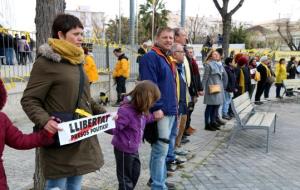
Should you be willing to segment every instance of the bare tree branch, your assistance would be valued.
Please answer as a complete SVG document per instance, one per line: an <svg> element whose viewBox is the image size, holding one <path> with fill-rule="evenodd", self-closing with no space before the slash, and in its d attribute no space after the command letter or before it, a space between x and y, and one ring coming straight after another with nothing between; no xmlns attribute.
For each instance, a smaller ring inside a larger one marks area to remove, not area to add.
<svg viewBox="0 0 300 190"><path fill-rule="evenodd" d="M242 6L244 2L244 0L240 0L240 1L235 8L230 11L229 14L232 15L241 7L242 7Z"/></svg>
<svg viewBox="0 0 300 190"><path fill-rule="evenodd" d="M278 26L277 31L281 37L285 42L287 44L291 51L293 51L293 48L290 44L288 39L282 34L281 29L280 23L278 23L277 26Z"/></svg>
<svg viewBox="0 0 300 190"><path fill-rule="evenodd" d="M213 0L214 3L216 7L220 14L222 14L222 9L218 1L219 0Z"/></svg>

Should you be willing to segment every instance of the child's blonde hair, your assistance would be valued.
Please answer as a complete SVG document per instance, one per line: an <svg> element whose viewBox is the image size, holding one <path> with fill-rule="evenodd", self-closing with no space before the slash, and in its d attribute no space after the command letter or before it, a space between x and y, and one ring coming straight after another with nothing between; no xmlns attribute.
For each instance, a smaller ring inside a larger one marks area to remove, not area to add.
<svg viewBox="0 0 300 190"><path fill-rule="evenodd" d="M158 99L160 99L161 93L160 95L160 91L156 84L148 80L144 80L144 81L139 82L134 89L130 92L127 94L132 98L131 102L135 107L138 112L148 114L149 112L149 110Z"/></svg>

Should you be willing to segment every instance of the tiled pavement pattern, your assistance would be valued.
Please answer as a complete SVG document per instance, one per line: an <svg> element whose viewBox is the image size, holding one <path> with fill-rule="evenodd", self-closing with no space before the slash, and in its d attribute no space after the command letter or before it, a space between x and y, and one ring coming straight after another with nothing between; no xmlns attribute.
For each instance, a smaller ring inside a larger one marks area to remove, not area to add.
<svg viewBox="0 0 300 190"><path fill-rule="evenodd" d="M192 125L198 129L196 134L190 138L191 142L183 147L187 149L191 150L194 156L186 165L183 169L178 170L173 177L168 178L168 180L176 183L178 189L205 189L209 190L220 189L260 189L264 190L283 189L300 189L300 141L298 137L300 133L300 104L295 104L294 101L260 106L264 110L275 111L279 114L277 133L271 137L271 146L269 155L265 153L265 132L255 130L243 132L237 135L232 145L227 150L224 146L227 141L228 132L208 132L203 130L203 113L204 107L200 99L192 119ZM17 151L6 147L4 155L5 167L10 188L14 190L21 189L28 189L32 184L32 177L34 169L34 150L26 151ZM105 158L105 165L101 170L84 176L84 189L88 190L105 189L117 189L117 180L115 172L115 164L112 146L110 145L111 137L106 134L101 134L99 138ZM142 165L141 175L136 190L144 190L151 189L146 186L149 175L148 165L150 152L150 146L143 143L140 153ZM29 121L17 122L22 131L29 132L32 125ZM225 127L230 129L231 123ZM113 111L116 108L108 108Z"/></svg>
<svg viewBox="0 0 300 190"><path fill-rule="evenodd" d="M219 189L230 190L235 190L239 189L246 190L296 190L300 189L300 126L300 104L285 101L285 103L276 102L276 103L261 106L260 109L277 112L278 115L277 132L271 135L271 146L270 153L265 154L265 138L266 132L257 130L245 131L238 135L229 149L225 149L225 142L199 166L191 171L189 176L179 182L178 189L197 190L215 190Z"/></svg>

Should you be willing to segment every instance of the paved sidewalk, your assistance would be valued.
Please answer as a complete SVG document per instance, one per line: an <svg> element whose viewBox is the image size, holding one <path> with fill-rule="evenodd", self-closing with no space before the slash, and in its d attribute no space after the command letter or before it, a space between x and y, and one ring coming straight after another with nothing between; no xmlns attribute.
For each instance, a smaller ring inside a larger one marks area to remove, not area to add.
<svg viewBox="0 0 300 190"><path fill-rule="evenodd" d="M296 104L295 101L284 100L284 102L276 102L272 104L265 104L257 109L268 111L277 112L278 115L277 132L271 135L271 148L268 154L265 153L265 138L266 132L257 130L245 131L238 134L233 143L227 150L225 147L226 143L222 143L218 149L214 152L198 167L190 171L190 176L179 182L178 189L197 190L215 190L219 189L230 190L235 190L239 189L246 190L300 190L300 140L299 136L300 132L300 104Z"/></svg>
<svg viewBox="0 0 300 190"><path fill-rule="evenodd" d="M265 190L282 189L300 189L300 173L298 172L300 168L300 141L299 137L300 127L297 123L300 116L300 104L295 104L294 102L284 101L286 103L275 103L268 105L264 105L259 108L268 111L275 111L279 114L277 133L271 137L271 146L269 155L265 153L265 133L262 131L247 131L239 134L229 149L225 149L226 142L229 131L210 132L204 130L203 117L205 107L200 99L193 114L192 121L192 125L198 129L196 134L190 137L191 142L183 147L191 151L195 155L186 165L184 168L178 170L173 177L168 178L168 180L176 183L178 189L193 189L198 190L205 189L209 190L220 189L261 189ZM15 190L22 189L29 189L32 185L32 179L34 168L34 150L24 151L18 151L6 147L4 155L4 163L10 188ZM102 134L98 136L104 153L105 163L101 170L84 176L83 186L85 190L109 190L117 189L117 180L115 170L115 163L111 141L111 136L107 134ZM148 167L150 151L150 144L143 144L140 150L140 157L142 165L141 175L136 190L144 190L151 189L146 186L149 177L149 171ZM30 132L32 125L29 121L23 121L16 124L25 132ZM226 125L226 129L232 128L233 120ZM109 107L108 110L112 111L117 109Z"/></svg>

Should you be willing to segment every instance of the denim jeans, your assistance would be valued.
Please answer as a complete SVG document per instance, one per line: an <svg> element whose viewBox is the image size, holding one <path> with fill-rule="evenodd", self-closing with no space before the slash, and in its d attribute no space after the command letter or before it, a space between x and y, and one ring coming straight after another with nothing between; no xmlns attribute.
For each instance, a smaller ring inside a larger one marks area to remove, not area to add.
<svg viewBox="0 0 300 190"><path fill-rule="evenodd" d="M159 140L157 142L152 145L151 155L150 160L150 175L153 182L152 181L151 188L153 190L166 190L167 188L165 184L167 175L166 170L166 157L168 152L169 146L169 144ZM158 124L158 130L159 138L168 139L169 139L172 127L173 127L175 120L175 116L165 116L165 117L158 121L157 126Z"/></svg>
<svg viewBox="0 0 300 190"><path fill-rule="evenodd" d="M228 112L231 101L232 98L230 93L226 91L225 92L225 97L222 109L222 113L224 116L228 116Z"/></svg>
<svg viewBox="0 0 300 190"><path fill-rule="evenodd" d="M178 122L180 122L180 116L177 118L175 118L174 124L173 124L170 135L169 140L170 140L168 152L166 159L166 163L171 162L175 160L175 156L176 156L174 152L175 148L175 143L178 132Z"/></svg>
<svg viewBox="0 0 300 190"><path fill-rule="evenodd" d="M14 52L13 48L5 48L5 52L6 62L7 65L13 65L13 50Z"/></svg>
<svg viewBox="0 0 300 190"><path fill-rule="evenodd" d="M59 188L61 190L81 190L82 175L78 175L80 176L75 176L64 178L54 179L50 179L46 180L46 185L45 190L51 190L53 188Z"/></svg>

